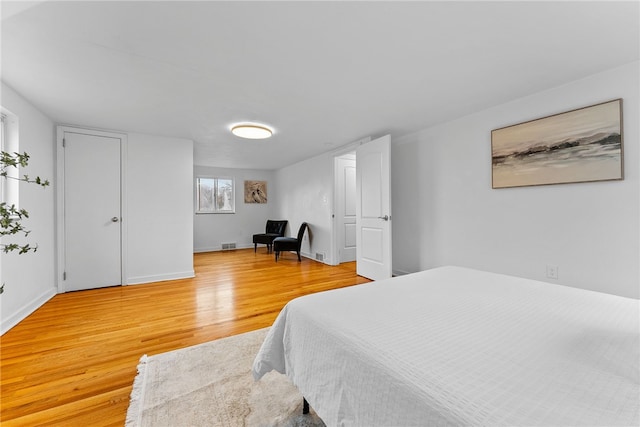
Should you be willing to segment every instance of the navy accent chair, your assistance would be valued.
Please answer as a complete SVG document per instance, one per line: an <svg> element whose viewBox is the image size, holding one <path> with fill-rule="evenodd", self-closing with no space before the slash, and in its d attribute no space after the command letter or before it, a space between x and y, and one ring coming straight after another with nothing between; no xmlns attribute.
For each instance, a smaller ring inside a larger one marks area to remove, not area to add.
<svg viewBox="0 0 640 427"><path fill-rule="evenodd" d="M254 252L258 251L257 250L257 244L263 244L267 245L267 252L271 253L273 246L273 242L275 238L284 236L285 231L288 221L286 220L267 220L265 231L265 233L257 234L253 234Z"/></svg>
<svg viewBox="0 0 640 427"><path fill-rule="evenodd" d="M308 225L306 222L303 222L300 227L296 238L290 237L277 237L273 242L273 250L275 253L275 259L277 263L281 251L294 251L297 253L298 261L301 261L300 252L301 245L304 233Z"/></svg>

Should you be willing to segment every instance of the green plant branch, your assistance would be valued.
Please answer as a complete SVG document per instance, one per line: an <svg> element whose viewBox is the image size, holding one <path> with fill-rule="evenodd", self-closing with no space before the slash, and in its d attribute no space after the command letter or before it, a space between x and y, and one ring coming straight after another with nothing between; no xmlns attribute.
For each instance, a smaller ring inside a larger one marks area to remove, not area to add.
<svg viewBox="0 0 640 427"><path fill-rule="evenodd" d="M14 204L10 205L3 201L0 204L0 237L15 235L22 235L26 238L31 232L23 227L22 220L29 218L29 213L24 209L18 209ZM9 153L1 150L0 159L0 177L17 181L38 185L42 187L46 187L50 185L49 181L41 179L39 176L34 179L30 179L29 175L24 175L20 178L9 175L7 169L12 168L27 167L30 156L26 153ZM0 247L1 252L6 253L17 251L18 255L30 252L36 252L39 246L27 244L22 245L15 243L2 243ZM4 293L4 282L0 287L0 294Z"/></svg>
<svg viewBox="0 0 640 427"><path fill-rule="evenodd" d="M21 178L10 176L8 175L6 171L3 171L0 175L1 176L6 177L4 178L22 182L31 183L37 184L43 187L50 185L49 181L47 180L42 180L39 176L32 180L30 179L28 175L25 175Z"/></svg>

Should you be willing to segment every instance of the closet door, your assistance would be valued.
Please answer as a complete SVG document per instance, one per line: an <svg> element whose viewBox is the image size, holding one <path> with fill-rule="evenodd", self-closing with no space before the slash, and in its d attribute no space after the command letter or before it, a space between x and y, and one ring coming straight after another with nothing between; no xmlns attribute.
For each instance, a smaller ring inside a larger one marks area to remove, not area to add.
<svg viewBox="0 0 640 427"><path fill-rule="evenodd" d="M62 185L62 287L61 291L70 291L113 286L122 284L122 231L122 209L121 180L123 135L86 131L71 128L63 130L62 135L63 176Z"/></svg>

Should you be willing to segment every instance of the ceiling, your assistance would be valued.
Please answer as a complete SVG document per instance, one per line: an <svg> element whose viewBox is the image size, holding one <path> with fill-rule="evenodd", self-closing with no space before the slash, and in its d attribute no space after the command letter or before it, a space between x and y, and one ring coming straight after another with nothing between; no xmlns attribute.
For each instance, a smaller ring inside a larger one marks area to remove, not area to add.
<svg viewBox="0 0 640 427"><path fill-rule="evenodd" d="M394 139L430 126L640 59L639 2L590 2L568 1L553 2L363 1L352 2L198 1L47 1L15 2L1 1L1 79L57 123L193 139L195 164L231 168L276 169L370 136L392 135ZM243 120L268 123L276 130L271 140L242 140L228 132L231 125Z"/></svg>

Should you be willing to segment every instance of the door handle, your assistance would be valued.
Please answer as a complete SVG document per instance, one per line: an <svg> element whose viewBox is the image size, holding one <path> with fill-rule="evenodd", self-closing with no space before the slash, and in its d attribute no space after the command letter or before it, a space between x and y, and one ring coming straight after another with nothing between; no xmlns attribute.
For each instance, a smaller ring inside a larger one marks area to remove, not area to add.
<svg viewBox="0 0 640 427"><path fill-rule="evenodd" d="M388 215L384 215L384 216L377 217L380 219L384 219L382 220L387 221L389 220L389 216Z"/></svg>
<svg viewBox="0 0 640 427"><path fill-rule="evenodd" d="M113 222L114 222L114 223L119 221L119 218L118 217L114 217L110 220Z"/></svg>

